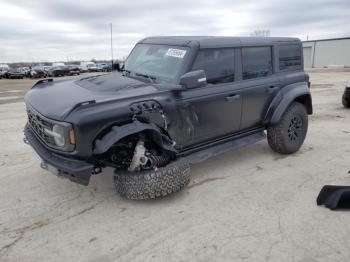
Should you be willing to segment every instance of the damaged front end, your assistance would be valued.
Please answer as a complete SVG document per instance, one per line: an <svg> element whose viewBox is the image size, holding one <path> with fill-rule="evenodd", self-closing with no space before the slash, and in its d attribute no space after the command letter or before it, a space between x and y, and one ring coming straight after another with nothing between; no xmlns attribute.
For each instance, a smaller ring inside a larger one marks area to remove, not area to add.
<svg viewBox="0 0 350 262"><path fill-rule="evenodd" d="M177 151L175 148L175 143L156 125L152 123L145 123L135 120L133 122L120 126L113 126L109 132L102 137L96 140L94 144L94 155L103 163L107 166L111 166L123 170L135 171L158 168L158 167L165 166L171 159L175 158Z"/></svg>
<svg viewBox="0 0 350 262"><path fill-rule="evenodd" d="M24 142L32 147L35 152L40 158L42 162L41 165L42 168L50 171L58 176L67 178L74 182L84 185L88 185L90 180L91 175L101 172L101 169L88 162L61 155L53 152L47 149L39 140L35 134L27 124L24 130L25 139L24 137Z"/></svg>

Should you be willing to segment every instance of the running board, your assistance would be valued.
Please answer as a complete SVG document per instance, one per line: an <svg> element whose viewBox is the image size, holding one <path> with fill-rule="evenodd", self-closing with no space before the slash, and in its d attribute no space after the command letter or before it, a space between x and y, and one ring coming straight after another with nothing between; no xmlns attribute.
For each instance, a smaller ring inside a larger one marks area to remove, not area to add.
<svg viewBox="0 0 350 262"><path fill-rule="evenodd" d="M260 132L252 134L251 135L239 138L210 147L190 154L191 155L185 156L182 158L186 160L186 161L192 164L201 162L213 157L220 155L227 152L253 144L266 138L264 131L260 131Z"/></svg>

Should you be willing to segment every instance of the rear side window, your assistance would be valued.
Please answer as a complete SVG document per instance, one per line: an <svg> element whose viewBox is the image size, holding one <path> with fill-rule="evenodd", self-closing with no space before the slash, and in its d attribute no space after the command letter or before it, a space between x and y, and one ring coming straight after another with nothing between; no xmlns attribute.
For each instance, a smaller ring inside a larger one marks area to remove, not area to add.
<svg viewBox="0 0 350 262"><path fill-rule="evenodd" d="M204 70L206 75L207 81L209 83L214 84L232 82L234 81L235 74L234 61L234 48L226 48L224 49L210 49L200 50L195 60L193 65L192 70Z"/></svg>
<svg viewBox="0 0 350 262"><path fill-rule="evenodd" d="M247 47L242 49L242 60L243 76L243 80L264 77L272 74L272 56L271 47Z"/></svg>
<svg viewBox="0 0 350 262"><path fill-rule="evenodd" d="M281 71L302 69L301 68L302 62L301 47L298 45L293 44L295 45L283 45L279 46L279 68Z"/></svg>

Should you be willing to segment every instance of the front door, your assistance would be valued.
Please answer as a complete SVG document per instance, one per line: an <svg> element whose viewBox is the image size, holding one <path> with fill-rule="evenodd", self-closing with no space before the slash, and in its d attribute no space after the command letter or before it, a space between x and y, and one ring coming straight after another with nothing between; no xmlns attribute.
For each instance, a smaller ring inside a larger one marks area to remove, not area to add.
<svg viewBox="0 0 350 262"><path fill-rule="evenodd" d="M204 87L185 90L181 93L181 103L179 111L183 123L181 130L182 135L180 141L182 149L196 144L215 139L234 133L240 129L241 119L242 97L241 93L237 89L235 83L235 78L237 73L235 63L235 48L211 48L207 49L199 50L198 54L190 71L199 70L204 70L206 75L208 85Z"/></svg>
<svg viewBox="0 0 350 262"><path fill-rule="evenodd" d="M183 94L183 105L180 111L181 116L184 123L182 131L183 135L182 146L185 147L189 146L234 133L240 129L242 101L242 96L239 92L235 92L233 84L222 86L208 85L207 87L184 91Z"/></svg>

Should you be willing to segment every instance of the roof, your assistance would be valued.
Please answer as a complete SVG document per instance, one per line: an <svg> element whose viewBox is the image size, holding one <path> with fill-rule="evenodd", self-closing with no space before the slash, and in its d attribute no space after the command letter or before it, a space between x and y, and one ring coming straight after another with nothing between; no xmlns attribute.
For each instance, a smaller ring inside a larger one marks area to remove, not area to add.
<svg viewBox="0 0 350 262"><path fill-rule="evenodd" d="M281 37L237 37L215 36L157 36L153 37L148 37L138 42L140 43L161 44L176 45L187 46L198 45L202 48L219 47L228 47L246 45L251 45L272 44L278 42L300 42L299 38Z"/></svg>

